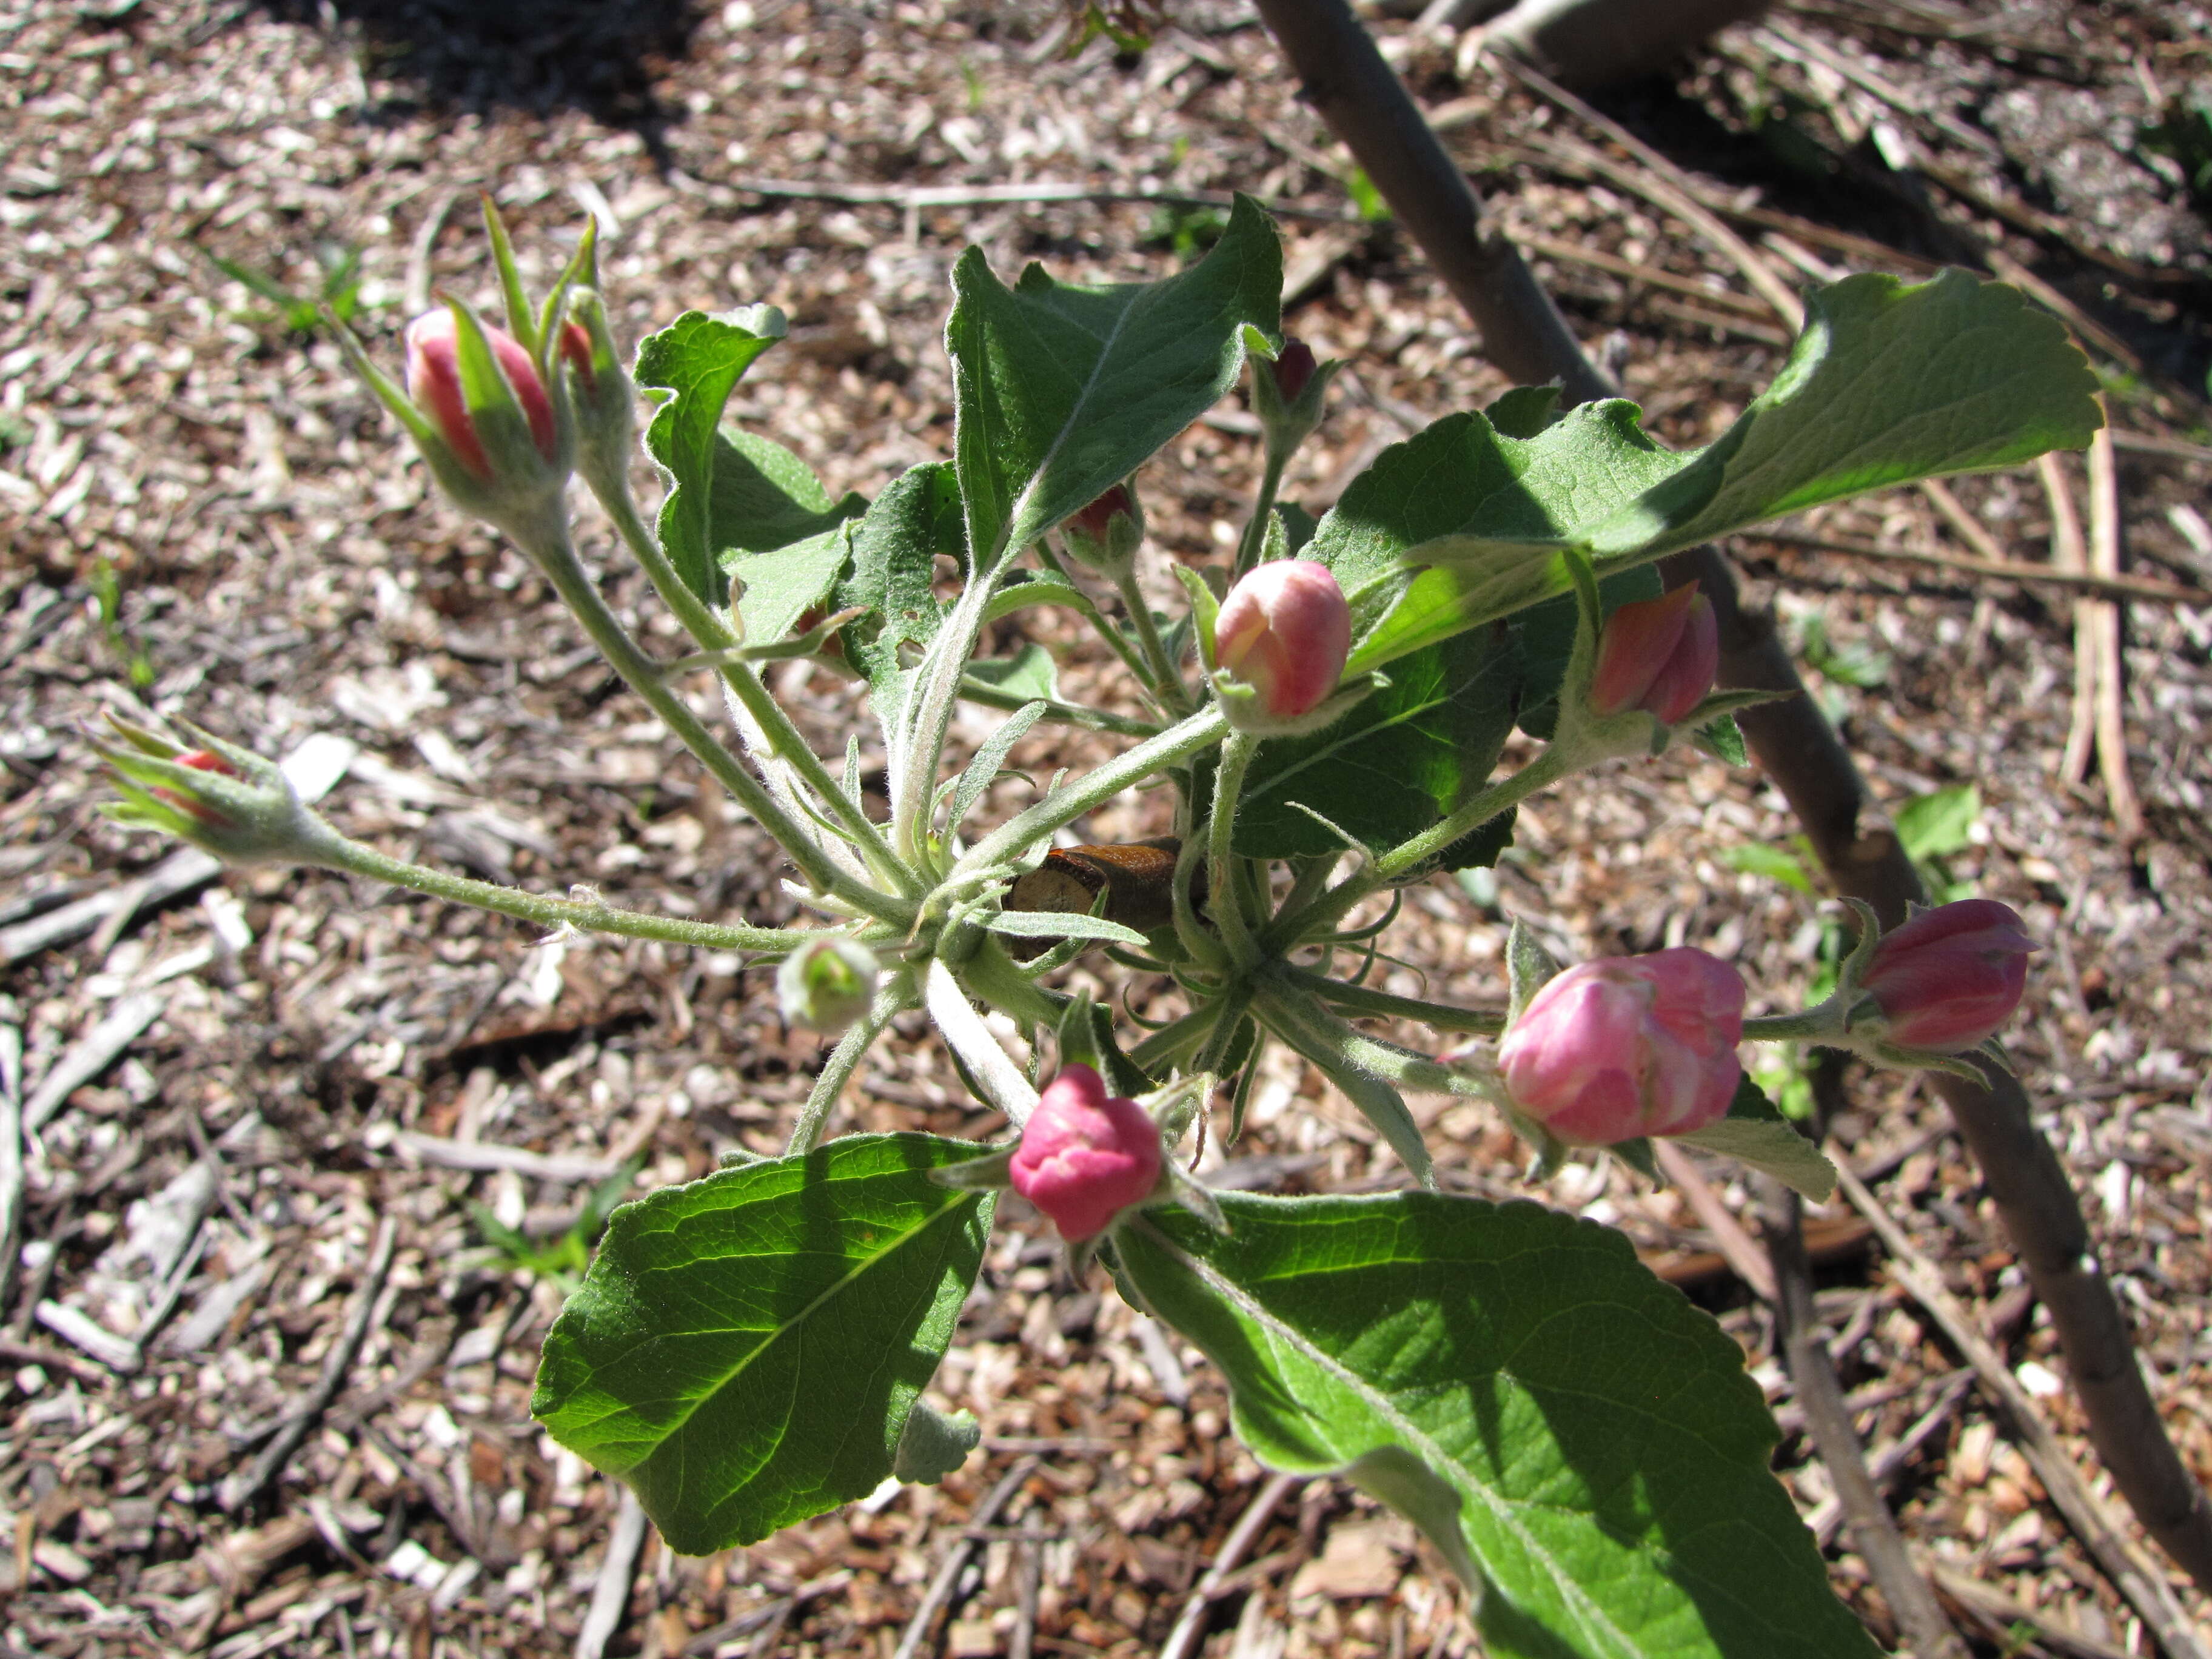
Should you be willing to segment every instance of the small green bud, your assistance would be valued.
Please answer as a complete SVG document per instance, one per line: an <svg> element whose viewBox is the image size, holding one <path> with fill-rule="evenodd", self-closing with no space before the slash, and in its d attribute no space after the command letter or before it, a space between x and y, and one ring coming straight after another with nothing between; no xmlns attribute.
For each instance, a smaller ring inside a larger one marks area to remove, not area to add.
<svg viewBox="0 0 2212 1659"><path fill-rule="evenodd" d="M880 969L873 951L839 934L825 933L810 939L787 956L777 972L777 988L782 1015L790 1024L825 1033L842 1032L866 1012L874 994Z"/></svg>
<svg viewBox="0 0 2212 1659"><path fill-rule="evenodd" d="M1131 486L1126 482L1115 485L1062 523L1060 529L1069 555L1079 562L1118 582L1130 570L1145 534L1145 518Z"/></svg>

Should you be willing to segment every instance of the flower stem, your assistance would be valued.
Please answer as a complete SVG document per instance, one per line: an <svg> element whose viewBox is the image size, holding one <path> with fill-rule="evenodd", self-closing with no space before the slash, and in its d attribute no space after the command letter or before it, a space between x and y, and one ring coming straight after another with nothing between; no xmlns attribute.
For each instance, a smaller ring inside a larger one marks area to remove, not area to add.
<svg viewBox="0 0 2212 1659"><path fill-rule="evenodd" d="M1261 952L1244 914L1243 895L1238 890L1238 869L1233 849L1234 818L1244 778L1259 741L1249 733L1236 732L1225 743L1215 782L1212 808L1208 820L1209 883L1208 910L1216 929L1235 960L1247 969L1257 963Z"/></svg>
<svg viewBox="0 0 2212 1659"><path fill-rule="evenodd" d="M787 952L811 936L808 932L712 924L617 908L599 903L544 896L452 874L390 857L357 842L334 836L327 844L318 843L312 862L315 866L379 880L434 897L550 927L562 927L706 948L768 952Z"/></svg>
<svg viewBox="0 0 2212 1659"><path fill-rule="evenodd" d="M893 858L879 829L850 798L828 770L748 663L724 661L717 667L730 691L765 735L770 757L791 765L854 841L875 878L912 897L920 889L913 875ZM724 651L740 643L737 632L681 579L654 534L644 522L626 488L598 495L602 506L658 592L703 650Z"/></svg>
<svg viewBox="0 0 2212 1659"><path fill-rule="evenodd" d="M1291 452L1270 443L1267 447L1261 478L1252 512L1241 538L1231 580L1241 578L1256 565L1265 544L1268 520L1273 509Z"/></svg>
<svg viewBox="0 0 2212 1659"><path fill-rule="evenodd" d="M1151 686L1170 716L1179 718L1190 714L1193 704L1187 687L1175 662L1169 657L1152 612L1135 577L1133 567L1118 577L1117 588L1135 630L1149 670Z"/></svg>
<svg viewBox="0 0 2212 1659"><path fill-rule="evenodd" d="M1004 862L1024 847L1080 817L1132 786L1218 743L1229 730L1227 720L1217 708L1207 707L1058 790L990 833L961 857L954 874L973 874Z"/></svg>
<svg viewBox="0 0 2212 1659"><path fill-rule="evenodd" d="M1502 1012L1464 1008L1395 995L1293 968L1286 970L1291 982L1310 991L1340 1009L1353 1014L1418 1021L1435 1030L1494 1036L1503 1030L1506 1018Z"/></svg>
<svg viewBox="0 0 2212 1659"><path fill-rule="evenodd" d="M653 710L738 802L781 845L817 891L828 891L865 914L903 924L913 917L912 902L872 889L840 867L817 841L812 832L792 816L700 720L680 696L665 683L658 663L646 654L612 612L578 559L563 526L538 536L529 549L544 574L618 674Z"/></svg>
<svg viewBox="0 0 2212 1659"><path fill-rule="evenodd" d="M846 1085L872 1043L897 1014L913 1005L915 990L911 974L903 972L891 976L878 991L866 1015L848 1030L833 1049L808 1096L786 1148L786 1156L811 1152L819 1143Z"/></svg>

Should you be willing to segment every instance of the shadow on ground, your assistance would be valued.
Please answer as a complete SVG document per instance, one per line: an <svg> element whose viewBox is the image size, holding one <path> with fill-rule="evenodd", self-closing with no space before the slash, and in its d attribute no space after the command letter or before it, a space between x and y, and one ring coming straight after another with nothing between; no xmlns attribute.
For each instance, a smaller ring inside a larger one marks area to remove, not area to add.
<svg viewBox="0 0 2212 1659"><path fill-rule="evenodd" d="M334 15L357 40L371 76L417 84L425 102L479 110L504 106L543 115L564 106L580 109L608 124L654 130L671 119L652 90L670 64L684 56L702 11L696 0L263 0L265 11L289 22L325 27Z"/></svg>

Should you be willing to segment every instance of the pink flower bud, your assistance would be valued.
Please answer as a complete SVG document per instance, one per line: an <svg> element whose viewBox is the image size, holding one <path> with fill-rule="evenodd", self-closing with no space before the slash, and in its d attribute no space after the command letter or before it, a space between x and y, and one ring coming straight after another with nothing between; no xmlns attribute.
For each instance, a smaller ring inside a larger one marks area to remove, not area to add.
<svg viewBox="0 0 2212 1659"><path fill-rule="evenodd" d="M1060 524L1061 534L1068 554L1079 562L1118 580L1129 571L1144 537L1145 517L1133 491L1126 482L1114 485Z"/></svg>
<svg viewBox="0 0 2212 1659"><path fill-rule="evenodd" d="M1640 708L1669 726L1681 722L1711 690L1717 670L1719 653L1717 618L1710 601L1694 584L1677 587L1656 599L1624 604L1607 620L1599 641L1590 696L1591 707L1601 717Z"/></svg>
<svg viewBox="0 0 2212 1659"><path fill-rule="evenodd" d="M1898 1045L1948 1053L1970 1049L1992 1035L2013 1013L2024 995L2028 955L2039 947L2026 933L2021 917L2006 904L1989 900L1966 900L1925 911L1881 937L1860 981L1860 988L1873 996L1886 1018L1887 1037Z"/></svg>
<svg viewBox="0 0 2212 1659"><path fill-rule="evenodd" d="M1567 969L1542 986L1500 1042L1498 1059L1507 1091L1518 1109L1570 1144L1606 1145L1641 1136L1680 1134L1707 1126L1725 1115L1742 1074L1735 1048L1741 1039L1745 987L1735 968L1701 951L1678 948L1634 957L1600 958Z"/></svg>
<svg viewBox="0 0 2212 1659"><path fill-rule="evenodd" d="M1324 565L1310 560L1279 560L1261 564L1238 581L1222 603L1216 623L1216 654L1221 667L1256 690L1267 714L1295 719L1315 709L1335 690L1351 649L1351 619L1348 605L1334 574Z"/></svg>
<svg viewBox="0 0 2212 1659"><path fill-rule="evenodd" d="M1282 349L1272 366L1276 386L1285 404L1295 402L1311 380L1317 366L1316 357L1310 345L1300 340L1286 337Z"/></svg>
<svg viewBox="0 0 2212 1659"><path fill-rule="evenodd" d="M1114 514L1120 513L1134 516L1136 508L1126 483L1117 483L1097 497L1072 517L1068 523L1094 541L1104 543Z"/></svg>
<svg viewBox="0 0 2212 1659"><path fill-rule="evenodd" d="M463 466L480 478L491 479L494 469L475 428L463 394L459 369L457 324L450 309L441 306L417 317L407 328L408 392L418 407L429 416ZM484 332L521 408L538 451L550 463L557 448L552 403L530 356L518 341L497 328L487 326Z"/></svg>
<svg viewBox="0 0 2212 1659"><path fill-rule="evenodd" d="M1109 1097L1104 1082L1093 1068L1069 1063L1045 1089L1024 1128L1010 1167L1011 1185L1053 1221L1064 1239L1073 1243L1100 1232L1121 1211L1152 1195L1164 1161L1159 1130L1145 1109L1130 1098Z"/></svg>
<svg viewBox="0 0 2212 1659"><path fill-rule="evenodd" d="M208 750L196 750L178 754L174 758L176 764L195 769L216 773L235 778L244 776L239 768L220 755Z"/></svg>

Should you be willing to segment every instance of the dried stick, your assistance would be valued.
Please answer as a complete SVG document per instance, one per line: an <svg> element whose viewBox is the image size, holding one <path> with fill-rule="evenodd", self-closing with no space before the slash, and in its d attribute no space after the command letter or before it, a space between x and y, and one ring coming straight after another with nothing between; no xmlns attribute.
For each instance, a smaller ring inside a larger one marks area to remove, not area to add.
<svg viewBox="0 0 2212 1659"><path fill-rule="evenodd" d="M2122 596L2199 606L2212 605L2212 589L2126 574L2108 576L2089 570L2075 571L2009 559L1989 560L1948 554L1928 548L1887 545L1843 537L1763 528L1744 533L1747 539L1844 554L1852 556L1911 563L2029 585L2058 587L2095 595Z"/></svg>
<svg viewBox="0 0 2212 1659"><path fill-rule="evenodd" d="M234 1512L243 1507L277 1479L288 1462L340 1391L369 1333L394 1256L397 1235L396 1218L387 1216L380 1226L348 1325L328 1352L316 1384L284 1421L248 1469L227 1478L219 1489L218 1500L223 1509Z"/></svg>
<svg viewBox="0 0 2212 1659"><path fill-rule="evenodd" d="M951 1601L975 1546L974 1530L988 1526L1038 1464L1038 1458L1029 1456L1019 1459L977 1506L963 1533L956 1538L907 1626L895 1651L894 1659L916 1659L939 1613Z"/></svg>
<svg viewBox="0 0 2212 1659"><path fill-rule="evenodd" d="M1888 1252L1890 1276L1929 1315L1970 1365L1990 1397L2008 1417L2026 1455L2056 1506L2172 1659L2212 1659L2156 1565L2141 1557L2126 1540L2075 1467L2063 1445L1973 1317L1947 1290L1937 1270L1847 1166L1838 1166L1841 1188L1875 1229Z"/></svg>
<svg viewBox="0 0 2212 1659"><path fill-rule="evenodd" d="M1866 1466L1860 1443L1825 1340L1815 1320L1811 1270L1803 1243L1801 1202L1797 1194L1771 1182L1767 1243L1783 1352L1806 1423L1846 1516L1851 1540L1881 1589L1910 1651L1926 1659L1967 1659L1967 1650L1947 1618L1929 1584L1914 1565L1890 1510Z"/></svg>
<svg viewBox="0 0 2212 1659"><path fill-rule="evenodd" d="M1954 1372L1941 1388L1936 1400L1899 1438L1879 1448L1868 1461L1868 1472L1878 1486L1888 1483L1923 1445L1947 1425L1974 1379L1971 1366ZM1807 1522L1823 1550L1832 1542L1844 1515L1839 1498L1825 1498L1807 1517Z"/></svg>
<svg viewBox="0 0 2212 1659"><path fill-rule="evenodd" d="M2100 767L2112 815L2123 840L2131 845L2142 838L2145 827L2142 809L2130 775L2123 716L2124 678L2121 645L2122 614L2117 601L2094 600L2094 644L2097 672L2094 723ZM2093 436L2088 454L2091 572L2109 578L2120 574L2121 518L2118 473L2108 422Z"/></svg>
<svg viewBox="0 0 2212 1659"><path fill-rule="evenodd" d="M2091 602L2085 599L2075 603L2074 652L2075 683L2068 737L2059 766L2059 778L2068 784L2078 784L2085 779L2094 738L2097 665L2090 622ZM2087 544L2062 459L2054 453L2038 458L2038 470L2051 515L2051 548L2053 566L2067 574L2088 573Z"/></svg>
<svg viewBox="0 0 2212 1659"><path fill-rule="evenodd" d="M1269 1479L1237 1520L1215 1559L1189 1595L1160 1653L1159 1659L1189 1659L1201 1643L1209 1610L1284 1498L1303 1484L1306 1477L1279 1473Z"/></svg>
<svg viewBox="0 0 2212 1659"><path fill-rule="evenodd" d="M599 1659L620 1626L627 1608L636 1565L647 1529L647 1518L636 1495L626 1486L621 1487L617 1510L610 1530L606 1551L594 1583L592 1597L574 1650L576 1659Z"/></svg>
<svg viewBox="0 0 2212 1659"><path fill-rule="evenodd" d="M2002 1073L1989 1085L1929 1073L1981 1169L2040 1300L2051 1312L2100 1455L2142 1523L2200 1586L2212 1591L2212 1505L2173 1449L2137 1365L2127 1323L2094 1252L2077 1198L2015 1078ZM1487 230L1473 191L1344 0L1255 0L1321 115L1346 146L1474 321L1490 360L1516 381L1535 385L1557 378L1572 401L1611 394L1510 243ZM1742 711L1739 719L1753 754L1796 812L1831 881L1842 894L1866 900L1889 927L1926 896L1911 861L1887 828L1860 829L1871 807L1858 769L1801 681L1769 616L1745 612L1727 562L1709 546L1668 560L1669 580L1698 580L1720 619L1723 684L1782 692L1781 700Z"/></svg>
<svg viewBox="0 0 2212 1659"><path fill-rule="evenodd" d="M1733 1271L1760 1299L1772 1305L1778 1303L1778 1285L1768 1261L1745 1229L1711 1187L1694 1161L1670 1140L1656 1138L1650 1144L1659 1167L1683 1194L1714 1240L1720 1253ZM1796 1243L1801 1255L1804 1249L1802 1233Z"/></svg>

